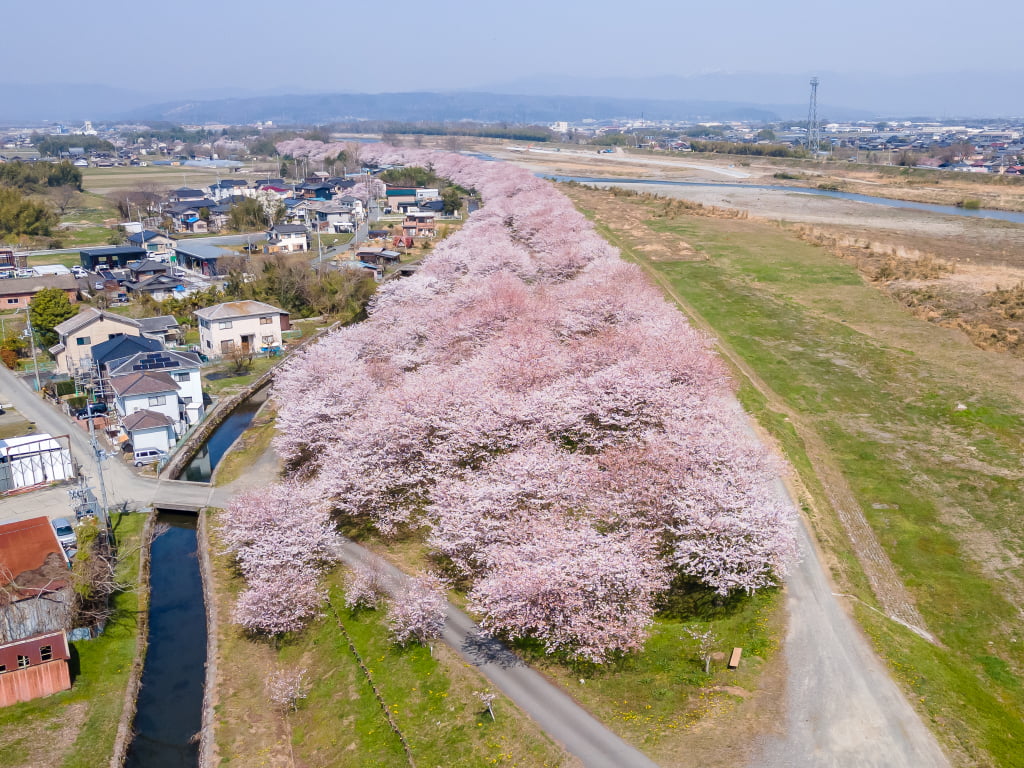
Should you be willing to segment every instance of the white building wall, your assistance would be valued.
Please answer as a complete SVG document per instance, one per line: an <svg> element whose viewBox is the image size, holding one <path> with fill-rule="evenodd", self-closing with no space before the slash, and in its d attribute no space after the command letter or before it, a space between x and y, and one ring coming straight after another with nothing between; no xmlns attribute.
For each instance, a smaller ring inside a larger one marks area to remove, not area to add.
<svg viewBox="0 0 1024 768"><path fill-rule="evenodd" d="M226 353L222 350L222 342L232 341L236 347L242 347L242 338L246 336L251 337L253 352L258 352L265 347L282 347L281 324L279 313L262 317L255 316L236 318L226 321L200 321L200 350L209 357L219 357ZM261 322L265 317L270 322Z"/></svg>

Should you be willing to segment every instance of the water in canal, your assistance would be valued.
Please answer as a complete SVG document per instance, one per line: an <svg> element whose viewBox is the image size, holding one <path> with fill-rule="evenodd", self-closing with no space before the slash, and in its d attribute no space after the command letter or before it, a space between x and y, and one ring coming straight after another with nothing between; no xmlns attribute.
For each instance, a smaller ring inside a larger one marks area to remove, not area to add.
<svg viewBox="0 0 1024 768"><path fill-rule="evenodd" d="M263 389L238 406L217 428L177 479L198 482L209 482L214 469L232 444L249 426L257 412L268 396L268 389Z"/></svg>
<svg viewBox="0 0 1024 768"><path fill-rule="evenodd" d="M204 596L197 555L196 516L161 513L157 519L159 535L152 541L148 645L134 725L135 736L130 746L125 764L127 768L195 768L198 764L198 742L194 737L201 728L207 642L207 631Z"/></svg>

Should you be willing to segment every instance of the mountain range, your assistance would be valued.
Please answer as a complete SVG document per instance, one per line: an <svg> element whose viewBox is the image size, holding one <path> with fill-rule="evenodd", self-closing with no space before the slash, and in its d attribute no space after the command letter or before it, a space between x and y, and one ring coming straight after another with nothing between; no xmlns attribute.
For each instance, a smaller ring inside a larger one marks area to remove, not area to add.
<svg viewBox="0 0 1024 768"><path fill-rule="evenodd" d="M224 87L186 93L135 89L103 85L59 84L29 85L0 83L0 124L92 120L171 121L185 123L246 123L271 120L279 124L313 124L355 119L414 121L458 121L537 123L591 119L745 120L766 121L801 119L807 115L808 76L758 73L708 73L694 76L604 77L529 76L498 83L486 83L474 90L417 91L405 93L317 93L277 90L258 92ZM1021 73L959 73L945 74L820 74L818 115L831 120L872 119L878 117L1003 117L1024 114L1024 104L1018 95Z"/></svg>

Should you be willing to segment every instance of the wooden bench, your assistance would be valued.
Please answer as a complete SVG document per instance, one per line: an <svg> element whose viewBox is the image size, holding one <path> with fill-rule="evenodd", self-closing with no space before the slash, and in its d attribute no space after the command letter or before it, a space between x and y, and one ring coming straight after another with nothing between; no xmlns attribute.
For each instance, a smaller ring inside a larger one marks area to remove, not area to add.
<svg viewBox="0 0 1024 768"><path fill-rule="evenodd" d="M728 664L728 669L736 669L739 665L742 653L742 648L736 646L732 652Z"/></svg>

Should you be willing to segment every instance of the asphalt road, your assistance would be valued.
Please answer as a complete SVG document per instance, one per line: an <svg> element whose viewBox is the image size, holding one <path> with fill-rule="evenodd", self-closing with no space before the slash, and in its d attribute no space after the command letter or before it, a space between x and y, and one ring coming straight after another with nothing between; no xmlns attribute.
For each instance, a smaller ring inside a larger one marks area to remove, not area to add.
<svg viewBox="0 0 1024 768"><path fill-rule="evenodd" d="M479 627L462 611L449 604L448 615L441 638L470 664L486 677L521 709L534 719L545 732L564 746L567 751L578 757L587 768L657 768L657 764L618 737L588 713L569 696L523 662L499 642L483 635ZM405 574L350 540L345 540L340 555L347 564L373 563L388 574L393 588L408 578Z"/></svg>

